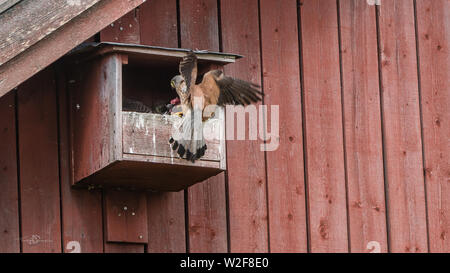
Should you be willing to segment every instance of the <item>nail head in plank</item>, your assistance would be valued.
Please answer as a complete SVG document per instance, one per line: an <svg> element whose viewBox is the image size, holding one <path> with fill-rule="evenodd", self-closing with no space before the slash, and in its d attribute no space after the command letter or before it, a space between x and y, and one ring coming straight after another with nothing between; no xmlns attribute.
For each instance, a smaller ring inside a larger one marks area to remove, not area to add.
<svg viewBox="0 0 450 273"><path fill-rule="evenodd" d="M105 224L106 238L107 242L138 243L148 243L147 211L147 205L146 194L143 192L133 192L114 190L107 190L105 193L104 207L105 213Z"/></svg>

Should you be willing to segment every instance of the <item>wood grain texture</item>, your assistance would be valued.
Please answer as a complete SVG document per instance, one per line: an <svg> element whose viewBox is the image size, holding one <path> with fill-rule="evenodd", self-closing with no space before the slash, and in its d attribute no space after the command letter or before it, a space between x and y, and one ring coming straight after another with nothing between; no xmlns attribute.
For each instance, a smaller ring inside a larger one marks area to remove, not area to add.
<svg viewBox="0 0 450 273"><path fill-rule="evenodd" d="M147 197L148 223L148 233L149 239L147 251L150 253L182 253L186 252L185 224L184 209L184 191L169 193L148 193Z"/></svg>
<svg viewBox="0 0 450 273"><path fill-rule="evenodd" d="M0 194L0 243L0 253L20 253L20 237L18 200L19 198L18 191L17 168L16 131L16 113L15 92L12 92L0 99L0 185L1 189Z"/></svg>
<svg viewBox="0 0 450 273"><path fill-rule="evenodd" d="M136 44L140 44L140 28L139 13L139 9L134 9L119 19L112 23L100 32L100 38L102 42L116 42Z"/></svg>
<svg viewBox="0 0 450 273"><path fill-rule="evenodd" d="M173 193L154 193L147 196L148 203L149 237L148 252L186 252L185 216L184 211L184 193L182 191ZM177 20L177 6L175 0L153 0L143 4L140 11L141 43L148 45L154 45L170 47L178 47ZM154 17L161 23L155 24Z"/></svg>
<svg viewBox="0 0 450 273"><path fill-rule="evenodd" d="M109 244L105 244L105 253L144 253L146 247L142 244L138 244L118 243L107 243Z"/></svg>
<svg viewBox="0 0 450 273"><path fill-rule="evenodd" d="M186 232L185 230L184 191L170 193L151 193L147 194L148 226L149 241L147 251L150 252L175 252L177 253L186 252ZM175 0L155 0L147 2L140 7L140 18L141 44L171 47L178 47L177 5ZM159 23L155 25L155 19Z"/></svg>
<svg viewBox="0 0 450 273"><path fill-rule="evenodd" d="M37 0L33 1L23 1L4 14L0 18L0 24L2 27L0 30L0 66L11 59L53 32L80 14L99 2L99 0L90 0L70 1L60 0L48 1Z"/></svg>
<svg viewBox="0 0 450 273"><path fill-rule="evenodd" d="M375 241L380 243L382 253L388 251L386 217L384 185L382 135L379 90L376 13L375 7L367 5L364 1L352 0L340 0L340 21L343 86L342 95L344 111L345 147L347 168L349 228L350 232L351 252L368 252L372 250L367 248L368 242Z"/></svg>
<svg viewBox="0 0 450 273"><path fill-rule="evenodd" d="M225 174L220 174L188 189L188 212L189 252L227 252L227 242L226 196L225 191ZM181 46L184 48L205 49L219 51L219 46L217 1L211 0L190 0L186 1L180 1L180 16Z"/></svg>
<svg viewBox="0 0 450 273"><path fill-rule="evenodd" d="M140 15L139 19L141 35L140 34L141 44L148 45L168 47L174 48L178 47L178 37L177 14L177 5L176 0L151 0L153 1L148 1L139 7L139 11Z"/></svg>
<svg viewBox="0 0 450 273"><path fill-rule="evenodd" d="M307 252L307 218L306 213L303 150L302 115L300 79L300 72L297 18L297 1L290 0L288 1L261 1L260 6L263 73L264 101L268 106L279 106L279 120L271 120L272 113L268 114L268 128L272 128L275 122L279 123L280 132L279 139L271 139L265 142L272 143L279 143L277 149L267 152L267 163L270 245L270 252Z"/></svg>
<svg viewBox="0 0 450 273"><path fill-rule="evenodd" d="M143 192L134 192L114 190L106 190L104 199L105 231L106 240L109 244L110 242L131 243L139 243L143 244L148 242L147 225L147 205L146 194Z"/></svg>
<svg viewBox="0 0 450 273"><path fill-rule="evenodd" d="M47 69L19 87L18 94L18 119L20 171L20 179L22 252L61 252L60 194L59 196L58 151L56 97L54 73L54 69Z"/></svg>
<svg viewBox="0 0 450 273"><path fill-rule="evenodd" d="M189 48L203 50L210 50L219 51L219 30L218 25L217 4L217 0L185 0L183 1L179 1L180 26L181 46L183 48Z"/></svg>
<svg viewBox="0 0 450 273"><path fill-rule="evenodd" d="M268 223L266 201L266 181L264 152L260 152L261 141L244 141L230 140L226 142L227 148L229 215L229 224L230 252L268 252ZM222 46L224 51L240 54L246 56L235 64L224 68L224 74L260 84L261 80L261 74L258 8L258 1L245 1L233 0L231 1L221 1ZM246 128L250 127L247 121ZM226 117L230 119L235 117Z"/></svg>
<svg viewBox="0 0 450 273"><path fill-rule="evenodd" d="M196 0L180 1L180 33L182 41L177 40L177 0L151 0L99 35L104 39L171 47L211 49L243 54L245 58L225 68L225 73L264 85L267 105L280 104L280 148L267 154L267 180L263 153L259 151L259 142L242 141L228 142L229 231L227 229L225 175L220 175L189 189L188 200L184 200L184 193L146 193L148 252L253 252L304 251L304 242L309 241L310 252L368 252L368 241L379 241L382 252L449 252L449 134L449 17L449 0L383 0L376 19L375 7L367 5L364 0L301 0L302 71L298 71L297 25L293 0L274 1ZM0 223L0 252L19 252L22 238L23 252L72 252L66 248L69 241L80 241L82 252L144 252L145 244L108 243L103 231L101 192L71 189L68 124L63 88L79 83L70 72L64 81L57 75L57 94L54 79L59 67L55 66L24 83L18 90L18 156L15 149L16 136L14 106L14 91L0 99ZM104 0L91 7L90 14L82 13L0 67L0 95L4 94L18 84L56 60L70 49L134 8L142 0L128 1ZM302 170L301 148L305 146L307 212L308 234L304 234L301 208L305 192L298 194ZM130 54L128 68L148 62L142 53ZM124 162L113 176L134 173L129 162ZM300 90L299 73L304 77L302 96L291 90ZM131 68L130 82L142 76ZM130 155L129 160L142 160L142 155ZM179 173L196 173L190 169L180 169ZM185 230L185 203L189 222ZM342 84L339 75L339 56L341 60ZM345 195L345 173L347 178L347 199ZM132 28L126 28L126 22L133 22ZM19 183L16 168L21 169ZM383 165L386 176L383 186ZM18 202L23 210L19 216ZM217 10L221 12L219 25Z"/></svg>
<svg viewBox="0 0 450 273"><path fill-rule="evenodd" d="M201 182L221 172L219 162L205 161L196 161L196 163L186 164L186 160L182 159L134 155L124 154L123 160L114 163L110 166L98 172L93 176L78 183L76 187L82 187L89 188L90 185L101 185L105 188L118 188L134 190L169 191L179 191L185 189L193 184Z"/></svg>
<svg viewBox="0 0 450 273"><path fill-rule="evenodd" d="M105 252L120 252L124 253L131 252L144 252L143 244L120 244L112 243L112 241L130 242L137 243L148 243L147 222L147 212L146 210L147 202L144 194L135 192L124 192L106 191L104 194L104 201L103 210L105 217ZM138 11L134 10L119 19L119 20L100 32L100 39L102 42L107 41L140 44L140 28ZM123 138L122 117L123 66L128 63L128 57L125 57L127 61L121 62L117 67L116 72L118 76L116 84L117 89L116 98L113 108L114 115L109 117L112 122L114 137L110 140L115 142L114 152L115 158L122 158L122 142ZM116 204L122 202L131 202L135 200L134 206L140 208L140 215L131 216L124 219L119 217L113 218L111 213L117 213L118 208ZM120 59L124 60L121 55L115 55L116 60ZM133 236L138 239L133 240ZM127 232L130 228L130 234Z"/></svg>
<svg viewBox="0 0 450 273"><path fill-rule="evenodd" d="M225 189L225 176L223 173L195 185L188 189L188 197L189 243L189 252L193 253L200 252L205 252L222 253L227 252L227 235Z"/></svg>
<svg viewBox="0 0 450 273"><path fill-rule="evenodd" d="M450 109L450 83L449 79L450 71L450 59L449 55L450 45L450 2L446 0L436 0L428 1L418 0L416 9L417 15L419 56L421 103L422 107L422 117L425 171L428 217L429 252L450 252Z"/></svg>
<svg viewBox="0 0 450 273"><path fill-rule="evenodd" d="M67 247L72 240L80 243L80 251L83 253L103 253L102 209L101 192L97 191L78 190L72 189L70 153L69 124L69 109L67 87L69 81L65 76L64 68L60 67L57 74L57 78L59 121L59 154L60 176L61 198L62 220L62 228L63 252L72 252Z"/></svg>
<svg viewBox="0 0 450 273"><path fill-rule="evenodd" d="M22 0L0 0L0 14L7 11L8 9Z"/></svg>
<svg viewBox="0 0 450 273"><path fill-rule="evenodd" d="M179 158L178 154L174 151L168 141L171 137L174 124L179 123L181 119L176 116L147 113L123 112L123 152L127 154L150 155L161 157L174 158ZM205 132L210 132L206 141L207 149L205 154L200 161L220 161L220 126L221 120L215 118L207 121L203 124Z"/></svg>
<svg viewBox="0 0 450 273"><path fill-rule="evenodd" d="M0 66L0 96L2 96L12 89L49 65L58 59L85 40L91 37L108 25L144 2L141 0L132 0L128 1L116 0L104 0L95 5L86 12L81 14L54 32L47 36L48 38L41 40L37 43L13 59ZM29 60L33 60L33 65L29 65ZM23 1L26 2L34 2L32 1Z"/></svg>
<svg viewBox="0 0 450 273"><path fill-rule="evenodd" d="M301 9L302 41L304 86L304 102L306 146L307 178L307 188L309 200L309 214L310 248L311 252L348 252L348 245L345 180L342 121L341 96L339 72L339 55L337 17L337 6L335 1L323 0L308 0L303 2Z"/></svg>
<svg viewBox="0 0 450 273"><path fill-rule="evenodd" d="M385 167L387 185L390 252L427 252L427 231L423 169L418 80L413 1L395 0L384 1L379 10L380 55L381 61L383 118L384 135Z"/></svg>
<svg viewBox="0 0 450 273"><path fill-rule="evenodd" d="M122 95L121 97L122 67L120 57L114 53L103 58L99 58L90 63L76 68L84 72L79 76L68 80L72 82L70 85L70 108L71 140L72 144L71 159L73 163L73 178L75 183L83 179L104 168L116 160L121 159L122 147L121 124L122 120L121 113ZM76 76L80 71L72 73L71 77Z"/></svg>

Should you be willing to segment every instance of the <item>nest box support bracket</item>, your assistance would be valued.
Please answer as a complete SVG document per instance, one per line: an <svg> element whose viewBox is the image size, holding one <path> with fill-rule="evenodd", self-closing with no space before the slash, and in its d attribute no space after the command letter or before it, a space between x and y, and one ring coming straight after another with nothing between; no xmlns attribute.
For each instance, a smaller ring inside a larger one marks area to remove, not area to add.
<svg viewBox="0 0 450 273"><path fill-rule="evenodd" d="M113 190L106 190L105 193L104 203L105 215L105 228L106 240L109 242L134 243L148 243L147 202L145 192L137 192Z"/></svg>

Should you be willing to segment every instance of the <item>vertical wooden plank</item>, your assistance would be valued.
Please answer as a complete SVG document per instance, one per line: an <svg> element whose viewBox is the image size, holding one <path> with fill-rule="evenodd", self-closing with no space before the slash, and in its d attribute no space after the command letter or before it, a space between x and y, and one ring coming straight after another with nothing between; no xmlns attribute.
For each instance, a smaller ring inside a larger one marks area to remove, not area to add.
<svg viewBox="0 0 450 273"><path fill-rule="evenodd" d="M189 236L189 252L193 253L198 252L217 252L222 253L227 252L227 230L225 190L225 175L222 173L203 182L195 185L188 189L188 215L189 224L188 228Z"/></svg>
<svg viewBox="0 0 450 273"><path fill-rule="evenodd" d="M105 254L106 253L144 253L145 251L145 244L137 243L127 243L111 242L107 242L106 229L104 232L104 245L103 245ZM103 193L103 198L108 198L107 193ZM104 214L106 213L106 208L107 207L103 206ZM106 220L104 220L105 222L105 226L106 224Z"/></svg>
<svg viewBox="0 0 450 273"><path fill-rule="evenodd" d="M420 81L424 151L425 165L425 176L427 196L429 247L430 252L450 252L450 141L450 83L449 79L450 71L450 60L449 56L450 44L450 2L446 0L432 0L428 1L418 0L416 9L417 16L419 55Z"/></svg>
<svg viewBox="0 0 450 273"><path fill-rule="evenodd" d="M0 190L0 243L0 253L16 253L20 252L20 231L19 222L18 199L17 162L16 139L16 131L15 96L16 92L13 91L0 98L0 183L1 192Z"/></svg>
<svg viewBox="0 0 450 273"><path fill-rule="evenodd" d="M120 56L111 54L100 58L95 59L91 62L75 67L69 72L71 79L69 79L70 108L71 136L71 162L73 165L73 183L78 182L99 170L104 168L115 161L121 159L121 130L115 129L120 127L117 123L122 122L121 111L115 108L121 108L121 82L122 66Z"/></svg>
<svg viewBox="0 0 450 273"><path fill-rule="evenodd" d="M301 9L302 41L304 88L304 109L307 173L307 188L309 200L309 214L310 248L311 252L348 252L348 245L344 161L341 98L339 70L339 55L337 17L337 8L336 1L326 0L304 0Z"/></svg>
<svg viewBox="0 0 450 273"><path fill-rule="evenodd" d="M150 253L181 253L186 252L185 220L184 201L184 191L174 193L149 193L147 196L148 208L147 206L148 216L149 239L147 251Z"/></svg>
<svg viewBox="0 0 450 273"><path fill-rule="evenodd" d="M379 243L383 253L388 251L387 239L384 182L382 136L379 89L377 41L376 14L375 7L368 5L365 1L353 0L340 0L340 21L342 68L342 96L344 111L345 141L348 187L348 205L351 252L371 252L367 247L369 242L374 241Z"/></svg>
<svg viewBox="0 0 450 273"><path fill-rule="evenodd" d="M227 234L225 188L225 175L222 173L188 189L188 214L189 240L190 252L227 252ZM213 0L190 0L186 1L180 1L180 10L181 46L185 48L219 50L218 20L217 7L217 1Z"/></svg>
<svg viewBox="0 0 450 273"><path fill-rule="evenodd" d="M71 242L79 242L81 253L90 253L94 252L99 253L103 252L102 211L101 193L98 191L89 191L85 189L76 190L71 188L71 173L69 135L69 119L68 96L66 87L70 80L66 78L62 68L60 68L57 77L57 81L59 109L59 152L61 199L63 243L63 252L73 252L69 246Z"/></svg>
<svg viewBox="0 0 450 273"><path fill-rule="evenodd" d="M104 245L103 245L105 253L144 253L145 249L145 244L139 243L126 243L112 242L108 242L107 233L108 232L106 229L108 225L107 222L107 216L105 215L108 211L112 207L108 208L104 204L103 208L103 213L105 229L103 235L104 233ZM119 195L115 197L116 194L114 192L110 192L104 191L102 196L105 204L107 199L115 200L118 198L123 198ZM128 198L133 195L129 193L124 193L129 196L127 196ZM122 227L118 227L114 227L117 229Z"/></svg>
<svg viewBox="0 0 450 273"><path fill-rule="evenodd" d="M102 42L113 42L128 43L139 44L140 38L139 10L140 9L135 9L130 12L111 24L100 32L100 38Z"/></svg>
<svg viewBox="0 0 450 273"><path fill-rule="evenodd" d="M140 18L139 19L141 34L141 43L147 45L178 48L178 38L177 15L177 7L176 0L151 0L153 1L148 1L139 7Z"/></svg>
<svg viewBox="0 0 450 273"><path fill-rule="evenodd" d="M18 119L20 171L22 246L23 252L61 252L61 237L59 179L58 170L59 166L58 161L57 116L54 70L50 68L43 71L21 85L18 91Z"/></svg>
<svg viewBox="0 0 450 273"><path fill-rule="evenodd" d="M255 141L230 140L226 142L227 150L229 209L229 224L230 252L268 252L268 223L266 201L266 181L264 152L259 151L261 142ZM245 1L233 0L231 1L220 1L221 7L222 46L224 51L243 55L245 58L238 61L237 63L224 68L226 74L259 84L261 83L260 42L259 35L258 0ZM235 117L226 117L230 119Z"/></svg>
<svg viewBox="0 0 450 273"><path fill-rule="evenodd" d="M147 202L145 192L136 192L113 190L107 190L105 196L104 203L105 213L105 235L108 242L133 243L148 243L147 210Z"/></svg>
<svg viewBox="0 0 450 273"><path fill-rule="evenodd" d="M186 251L185 215L184 206L184 191L172 193L149 193L147 196L148 208L147 206L148 214L149 241L147 251L152 253L159 252L170 252L181 253ZM177 10L176 0L154 0L145 2L140 8L140 12L141 44L171 47L178 47ZM176 97L175 92L172 96ZM156 25L155 20L158 22Z"/></svg>
<svg viewBox="0 0 450 273"><path fill-rule="evenodd" d="M142 244L136 244L118 243L109 243L105 245L105 253L144 253L145 249L144 245Z"/></svg>
<svg viewBox="0 0 450 273"><path fill-rule="evenodd" d="M419 101L414 13L413 0L389 0L383 2L379 9L379 22L382 89L385 163L388 197L389 232L390 251L395 252L427 252L427 230L424 185Z"/></svg>
<svg viewBox="0 0 450 273"><path fill-rule="evenodd" d="M268 114L268 128L272 128L273 123L278 122L281 129L279 139L271 139L266 142L280 143L276 150L267 152L267 174L268 180L270 248L270 252L307 252L307 236L306 213L303 152L302 115L300 79L299 49L297 7L297 1L293 0L287 1L261 1L260 4L263 75L265 102L268 106L279 106L279 120L270 120L272 115Z"/></svg>
<svg viewBox="0 0 450 273"><path fill-rule="evenodd" d="M100 32L100 40L103 42L109 41L114 42L140 44L140 33L139 10L135 9L119 19L108 27ZM112 252L119 253L127 253L144 252L144 244L139 244L117 243L107 242L106 234L105 233L104 251L108 253ZM104 199L114 198L111 194L111 192L104 192ZM103 206L103 213L105 217L106 210L111 210L112 207L106 208L106 201ZM136 192L136 199L140 198ZM120 86L122 86L122 82L120 82ZM120 69L121 74L122 69Z"/></svg>
<svg viewBox="0 0 450 273"><path fill-rule="evenodd" d="M179 1L180 17L181 47L185 48L200 49L200 50L205 49L219 51L219 32L218 25L217 4L217 0L186 0L184 1Z"/></svg>

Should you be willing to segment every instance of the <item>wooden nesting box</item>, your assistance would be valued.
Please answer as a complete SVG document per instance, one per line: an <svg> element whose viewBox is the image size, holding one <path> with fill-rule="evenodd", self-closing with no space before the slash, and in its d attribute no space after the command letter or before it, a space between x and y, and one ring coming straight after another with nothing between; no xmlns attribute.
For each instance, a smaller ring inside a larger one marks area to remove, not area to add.
<svg viewBox="0 0 450 273"><path fill-rule="evenodd" d="M224 171L226 167L226 154L224 136L224 118L223 111L219 111L215 118L206 122L205 126L213 140L207 141L208 148L205 157L193 163L179 158L171 149L168 143L171 133L173 123L178 117L153 113L126 112L122 110L122 99L125 97L140 101L151 107L167 103L178 95L170 87L170 79L178 73L178 65L183 56L187 55L187 50L113 43L98 43L89 45L70 54L68 58L69 67L68 80L70 119L71 164L73 185L101 185L105 187L115 187L137 189L148 189L162 191L178 191ZM198 52L199 76L213 68L219 68L228 63L234 62L238 55L209 52Z"/></svg>

